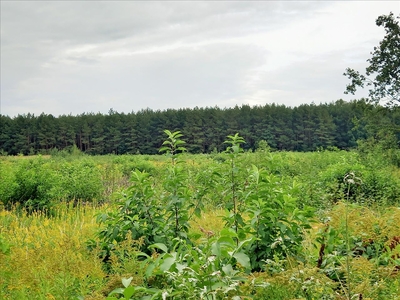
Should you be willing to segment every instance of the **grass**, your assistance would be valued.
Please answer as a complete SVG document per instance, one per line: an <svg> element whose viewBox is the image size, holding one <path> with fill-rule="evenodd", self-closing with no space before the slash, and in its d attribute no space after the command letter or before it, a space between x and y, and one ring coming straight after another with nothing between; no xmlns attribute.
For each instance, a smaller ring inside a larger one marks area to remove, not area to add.
<svg viewBox="0 0 400 300"><path fill-rule="evenodd" d="M10 212L4 210L0 212L0 234L9 245L11 250L9 254L0 253L2 263L0 267L0 299L69 299L84 294L92 294L104 284L104 274L101 264L95 253L88 253L85 242L94 235L98 227L95 221L95 215L99 209L91 207L75 207L60 205L57 216L49 219L43 213L36 213L29 215L16 210Z"/></svg>
<svg viewBox="0 0 400 300"><path fill-rule="evenodd" d="M103 272L101 262L95 252L88 252L85 242L94 237L99 225L95 221L96 214L110 209L110 207L79 206L59 205L57 217L49 218L39 213L28 215L17 210L0 212L0 234L10 246L10 254L0 253L0 299L75 299L79 296L83 296L87 299L104 299L107 293L119 286L122 277L136 276L136 283L141 284L140 264L132 257L124 262L114 263L114 274L108 276ZM256 280L270 283L270 288L258 291L258 297L275 297L275 299L290 299L289 295L305 297L300 291L305 289L311 294L317 295L330 294L340 294L340 283L327 277L315 265L319 245L315 241L316 234L324 225L317 222L308 234L303 248L309 259L308 263L304 263L291 259L280 265L280 272L264 272L250 275ZM354 292L363 295L364 299L400 299L400 277L393 269L393 265L386 266L364 257L356 257L351 260L352 277ZM361 207L354 206L349 211L351 231L378 240L386 236L400 236L400 208L390 208L380 213ZM207 234L201 231L200 227L207 231L211 231L217 234L223 227L222 216L226 213L222 210L209 210L204 215L192 221L192 233L199 233L205 238ZM330 225L336 228L342 227L344 204L339 204L326 216L331 218ZM344 264L339 264L338 273L344 268ZM130 248L128 244L119 246L126 249ZM378 232L374 229L378 226L382 229ZM400 245L395 250L400 254Z"/></svg>
<svg viewBox="0 0 400 300"><path fill-rule="evenodd" d="M312 184L318 182L312 194L305 195L309 186L305 185L300 197L311 204L315 202L324 204L310 231L306 232L303 247L304 261L293 257L286 260L268 261L266 271L247 275L253 282L267 283L268 287L259 288L248 283L241 285L243 293L252 294L254 299L344 299L346 269L350 270L353 298L362 295L363 299L400 299L400 271L396 271L395 266L400 266L400 244L392 251L383 252L379 259L372 259L362 255L351 257L348 261L335 253L339 251L344 241L346 208L348 217L348 234L351 241L363 241L372 240L375 244L387 249L392 238L400 235L400 210L398 205L375 203L369 207L360 205L339 203L329 205L325 204L325 183L331 181L342 169L342 165L354 166L358 163L355 152L316 152L303 154L291 153L245 154L241 157L245 166L258 163L272 173L289 181ZM87 241L95 238L100 226L96 221L97 214L115 209L112 200L120 197L118 192L128 184L127 173L138 166L152 173L156 182L162 182L162 169L168 164L163 156L150 157L132 156L85 157L85 159L92 160L101 172L106 194L110 194L110 198L100 202L105 204L100 206L93 203L78 205L59 203L55 205L54 214L51 218L42 213L27 214L17 207L9 212L0 206L0 299L78 299L82 297L89 300L102 299L115 288L120 287L122 277L134 277L133 283L140 285L143 281L143 267L135 257L134 241L127 241L116 246L127 255L125 260L113 260L111 274L105 274L97 251L88 252ZM225 209L214 189L210 188L210 193L206 195L210 202L200 218L190 220L190 235L199 237L197 241L219 233L224 226ZM316 266L322 244L316 240L323 235L328 225L330 229L330 251L326 250L324 258L332 267L333 273L344 274L340 279L335 278ZM198 169L205 170L211 166L221 166L221 162L209 156L200 155L186 156L186 167L194 174ZM19 164L20 157L1 159L0 164L4 177L0 174L0 188L7 192L13 179L12 169ZM392 177L399 178L400 171L393 168ZM58 166L58 161L46 158L46 162Z"/></svg>

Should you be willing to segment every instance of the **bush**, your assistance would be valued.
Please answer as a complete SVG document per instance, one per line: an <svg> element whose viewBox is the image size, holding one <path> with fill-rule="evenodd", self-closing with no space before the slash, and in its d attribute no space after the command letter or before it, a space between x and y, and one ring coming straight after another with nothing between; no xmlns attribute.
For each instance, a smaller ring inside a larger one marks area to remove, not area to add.
<svg viewBox="0 0 400 300"><path fill-rule="evenodd" d="M3 163L0 163L0 204L7 205L12 199L14 191L17 187L18 186L15 179L15 175L13 170L13 166L4 162L5 163L1 162Z"/></svg>
<svg viewBox="0 0 400 300"><path fill-rule="evenodd" d="M51 191L53 198L61 200L72 201L70 200L90 202L100 198L103 192L103 188L101 174L99 170L92 160L86 159L70 162L65 162L61 164L57 173L57 178L55 178L53 187Z"/></svg>
<svg viewBox="0 0 400 300"><path fill-rule="evenodd" d="M142 172L146 172L150 174L154 174L156 170L155 166L150 162L141 156L131 155L126 155L122 156L118 156L113 158L112 162L115 164L119 165L124 176L128 177L129 178L134 170L138 170Z"/></svg>
<svg viewBox="0 0 400 300"><path fill-rule="evenodd" d="M6 203L6 207L10 208L14 204L18 203L20 204L29 211L49 211L51 208L51 192L54 177L54 173L40 156L38 159L33 159L22 161L19 165L15 173L15 184L13 184L13 190L12 195Z"/></svg>
<svg viewBox="0 0 400 300"><path fill-rule="evenodd" d="M319 183L320 188L322 188L322 193L327 193L329 196L329 200L335 203L340 200L347 199L353 202L362 203L369 205L380 203L392 205L398 202L400 198L400 182L396 177L392 176L392 171L390 167L379 169L364 166L360 164L349 165L349 164L340 163L330 167L321 173L319 177L321 180ZM355 183L350 185L345 182L345 177L350 174L354 174L357 179Z"/></svg>

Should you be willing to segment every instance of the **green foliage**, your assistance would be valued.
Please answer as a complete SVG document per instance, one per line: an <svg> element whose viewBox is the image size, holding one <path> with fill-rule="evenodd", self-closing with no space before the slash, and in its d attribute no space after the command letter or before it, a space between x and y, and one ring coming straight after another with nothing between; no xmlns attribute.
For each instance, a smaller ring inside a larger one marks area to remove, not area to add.
<svg viewBox="0 0 400 300"><path fill-rule="evenodd" d="M1 235L0 236L0 254L7 255L11 254L10 253L10 245L5 238Z"/></svg>
<svg viewBox="0 0 400 300"><path fill-rule="evenodd" d="M260 140L258 143L256 151L259 152L266 153L264 152L269 152L271 151L271 147L268 145L267 141L264 140Z"/></svg>
<svg viewBox="0 0 400 300"><path fill-rule="evenodd" d="M372 101L377 103L382 100L386 100L390 104L399 105L400 87L399 73L400 67L399 63L400 55L400 27L398 22L392 12L388 15L382 15L377 18L376 23L377 26L381 26L385 29L386 33L378 47L374 47L374 51L371 58L367 60L369 64L364 75L350 68L346 69L345 75L351 80L351 84L347 85L346 93L350 93L354 94L358 86L359 87L364 88L364 86L370 86L369 95ZM372 79L370 79L366 76L376 76Z"/></svg>
<svg viewBox="0 0 400 300"><path fill-rule="evenodd" d="M167 169L167 173L163 184L164 192L162 195L162 201L165 203L166 219L167 224L171 224L174 229L174 238L182 238L188 240L187 234L189 229L189 212L188 210L190 205L189 201L191 197L190 191L188 188L189 184L187 171L180 165L178 165L179 161L177 161L178 155L178 151L182 152L187 150L182 145L186 143L180 139L183 135L179 131L171 132L168 130L164 130L168 137L163 143L159 151L166 153L168 157L171 157L171 166Z"/></svg>
<svg viewBox="0 0 400 300"><path fill-rule="evenodd" d="M172 229L165 223L166 215L164 208L159 200L156 196L151 177L148 173L137 171L132 173L131 181L132 185L118 204L118 211L102 214L98 216L98 221L106 226L99 232L100 246L103 252L102 256L107 261L110 257L112 252L117 244L122 242L128 238L135 241L140 240L139 247L139 251L147 251L148 246L155 243L164 243L169 244Z"/></svg>
<svg viewBox="0 0 400 300"><path fill-rule="evenodd" d="M312 212L298 209L296 201L291 195L294 188L287 187L285 191L281 180L277 177L253 166L249 179L251 183L249 189L251 194L248 197L246 203L246 213L249 218L244 227L245 231L255 237L255 241L250 246L247 250L250 255L252 266L252 270L264 270L267 261L275 259L283 259L289 256L295 256L300 260L301 247L305 230L310 228L310 220L312 216Z"/></svg>
<svg viewBox="0 0 400 300"><path fill-rule="evenodd" d="M238 178L239 169L236 165L236 161L240 153L244 153L241 145L245 143L244 139L237 133L234 135L228 135L224 143L229 145L225 151L229 158L229 168L228 172L225 176L224 180L224 184L228 188L225 192L228 196L227 208L230 213L225 219L227 226L232 227L236 232L239 236L240 239L244 238L245 232L241 230L244 225L243 219L242 215L244 207L244 200L241 194L244 191L240 188Z"/></svg>
<svg viewBox="0 0 400 300"><path fill-rule="evenodd" d="M183 135L179 132L181 131L172 132L168 130L164 130L164 133L167 134L168 138L162 143L162 147L159 150L159 152L164 152L171 156L172 159L174 163L174 161L178 152L182 152L186 151L186 148L182 146L186 143L184 141L180 139Z"/></svg>
<svg viewBox="0 0 400 300"><path fill-rule="evenodd" d="M47 195L54 201L62 198L71 199L66 187L101 177L103 184L115 179L116 185L127 183L116 178L125 176L121 170L124 163L143 162L157 169L153 174L137 170L133 171L129 187L120 195L117 204L109 203L96 209L102 211L97 218L102 221L100 232L91 243L93 259L99 255L108 261L107 287L103 291L104 295L114 290L121 277L134 278L123 282L124 288L115 290L109 298L156 299L168 298L221 299L240 297L288 299L297 298L333 299L339 295L358 295L363 288L369 289L363 297L375 299L392 299L399 281L389 275L398 262L396 249L389 252L390 238L398 235L398 210L392 209L393 217L374 217L365 204L382 209L381 205L391 203L389 195L395 195L398 170L387 163L364 161L355 152L325 151L304 154L283 152L255 153L241 152L239 147L217 155L226 159L221 163L206 155L175 154L175 159L171 161L171 155L143 156L123 156L81 157L71 160L60 158L31 158L52 181ZM51 293L56 297L75 297L83 286L94 283L88 279L65 272L54 277L53 281L59 283L58 291ZM3 171L0 176L10 183L16 183L16 173L21 165L28 165L29 159L6 157L0 166ZM0 297L22 298L33 293L19 288L17 292L8 287L10 270L2 272L0 266ZM15 244L8 232L0 242L0 255L8 262L17 258ZM325 227L317 222L309 229L313 214L306 207L312 203L320 205L319 216L330 216L331 220ZM0 211L0 220L4 228L15 224L16 217L8 211ZM210 214L217 207L225 209L227 226L223 229L222 213ZM43 282L40 298L55 287L46 284L47 278ZM78 230L91 221L67 221ZM58 233L59 229L50 224L46 230L40 231L44 238L52 230ZM314 203L308 197L305 187L314 189ZM233 198L237 202L237 216L233 215ZM58 250L69 248L70 237ZM24 253L26 244L21 243L18 254ZM319 253L324 243L324 253L319 264ZM58 221L58 217L43 220L47 222ZM38 244L31 238L28 247ZM350 204L343 209L343 198ZM99 230L98 225L92 222L93 230ZM192 218L196 213L201 213L201 218ZM199 226L204 238L197 233ZM50 242L47 249L54 250ZM34 213L32 217L45 215ZM203 201L209 206L204 208Z"/></svg>
<svg viewBox="0 0 400 300"><path fill-rule="evenodd" d="M74 145L67 147L62 150L60 150L56 148L52 148L49 153L52 157L58 158L62 158L70 160L75 159L79 157L81 157L85 155L84 152L82 152L74 143Z"/></svg>
<svg viewBox="0 0 400 300"><path fill-rule="evenodd" d="M163 184L164 190L161 201L165 204L166 220L174 229L174 237L178 237L187 239L187 233L189 229L189 209L192 203L188 202L191 198L191 193L188 187L189 183L186 171L180 166L174 166L169 169Z"/></svg>
<svg viewBox="0 0 400 300"><path fill-rule="evenodd" d="M156 173L156 169L154 165L145 159L147 158L142 155L121 155L113 157L112 162L113 164L117 165L119 170L128 178L130 177L132 172L136 170L143 171L153 175Z"/></svg>
<svg viewBox="0 0 400 300"><path fill-rule="evenodd" d="M244 168L239 163L240 155L243 151L240 145L244 143L244 139L237 134L229 137L226 143L231 145L226 149L229 159L229 172L222 173L223 186L229 187L224 193L228 195L226 207L230 213L224 219L227 225L235 230L238 237L237 244L247 236L254 237L254 242L250 244L247 250L251 261L252 270L263 270L267 260L277 257L282 260L289 255L298 255L303 237L304 229L309 228L308 218L313 214L298 209L296 200L292 195L297 192L295 186L283 188L284 184L280 178L260 169L253 165L252 169L245 175L241 174ZM241 183L239 178L247 179ZM240 163L247 165L245 160Z"/></svg>
<svg viewBox="0 0 400 300"><path fill-rule="evenodd" d="M318 254L317 267L330 279L337 282L346 299L350 299L359 295L359 293L369 293L373 294L372 298L376 299L377 290L367 292L362 287L366 281L371 281L373 284L378 285L378 280L376 276L377 269L383 265L388 270L395 269L397 264L395 250L396 243L396 238L388 238L386 228L381 228L379 223L379 217L371 216L369 211L355 204L345 202L340 204L331 213L334 217L326 219L325 226L318 231L315 247L318 249ZM388 228L394 220L391 217L385 221ZM362 270L362 265L365 265L365 270ZM350 179L356 178L350 175ZM360 277L360 272L365 272L363 273Z"/></svg>
<svg viewBox="0 0 400 300"><path fill-rule="evenodd" d="M79 201L90 202L101 199L104 190L101 172L93 160L87 159L79 159L67 162L63 158L59 159L53 160L39 156L27 159L17 159L0 165L0 199L8 209L17 203L30 211L43 210L50 210L51 206L59 201Z"/></svg>
<svg viewBox="0 0 400 300"><path fill-rule="evenodd" d="M129 287L131 292L137 291L144 292L141 298L137 297L134 299L148 299L144 297L152 295L155 299L159 299L161 295L166 298L181 299L224 299L228 297L231 299L240 299L240 284L247 280L238 269L245 270L250 268L250 258L244 253L243 249L252 239L246 240L237 245L236 243L237 235L233 230L224 229L221 233L220 237L213 237L203 241L196 247L192 247L183 240L179 239L174 239L174 246L170 249L164 244L159 243L149 246L152 249L163 252L157 256L149 256L143 253L137 254L146 257L144 263L146 266L146 281L147 283L145 287ZM127 291L126 285L123 291Z"/></svg>
<svg viewBox="0 0 400 300"><path fill-rule="evenodd" d="M372 168L380 168L385 167L393 165L400 168L400 152L398 148L398 142L396 136L387 129L385 134L382 132L375 137L371 137L367 139L358 141L358 152L361 158L366 164Z"/></svg>
<svg viewBox="0 0 400 300"><path fill-rule="evenodd" d="M53 189L53 198L68 201L80 201L89 202L97 200L101 197L104 188L102 184L101 175L100 171L93 162L94 161L83 159L85 160L74 161L73 163L65 162L60 164L58 172L54 179L55 186ZM58 188L56 185L58 182Z"/></svg>
<svg viewBox="0 0 400 300"><path fill-rule="evenodd" d="M365 299L392 299L400 285L398 278L391 275L398 263L399 248L392 250L389 246L393 238L400 235L398 229L399 209L390 207L391 217L378 214L387 204L396 203L399 192L398 169L381 157L386 152L381 148L372 153L359 154L355 152L321 150L310 153L276 152L242 152L243 139L238 134L228 137L228 152L216 154L222 159L217 161L213 155L171 153L171 145L177 149L176 143L167 144L166 155L144 156L135 155L64 158L60 157L8 157L0 158L0 199L11 199L22 181L27 188L32 181L46 187L44 195L52 204L59 200L104 199L104 189L112 188L116 202L106 201L104 206L79 205L69 204L71 214L63 225L56 223L62 216L59 203L54 218L48 218L43 213L23 214L0 209L0 255L7 263L0 266L0 298L25 299L33 295L64 298L95 294L94 298L102 298L98 293L105 295L113 291L109 299L185 299L296 299L331 299L351 295L356 298L361 292ZM59 261L55 260L50 268L59 275L47 275L50 267L43 262L56 250L67 272L59 273ZM13 272L10 262L22 271L25 264L36 262L29 274ZM88 240L96 230L97 234L89 244L93 252L85 254L81 239ZM85 271L79 266L79 277L69 268L74 260L85 264ZM308 205L319 208L318 217L330 219L325 225L319 223ZM75 209L92 209L92 215L84 219ZM101 273L96 278L88 277L92 263ZM99 256L107 262L107 278L101 270ZM27 230L11 229L22 218ZM77 230L66 237L65 227L72 226ZM90 220L96 210L101 226ZM152 173L137 169L131 172L135 165L147 167ZM171 132L166 139L175 138L175 142L183 138ZM67 259L65 254L68 249L75 255ZM55 233L61 235L51 240L47 236ZM48 254L39 251L45 243ZM119 285L122 277L124 287L114 290ZM15 240L13 234L18 232L19 240ZM100 194L89 196L92 190ZM322 245L324 251L319 262ZM33 261L28 257L40 257ZM100 292L97 288L106 285ZM126 182L128 174L132 178ZM26 279L17 281L20 276Z"/></svg>
<svg viewBox="0 0 400 300"><path fill-rule="evenodd" d="M10 164L5 162L1 162L0 165L0 206L5 205L11 204L13 201L13 196L15 192L14 192L18 187L18 185L15 179L15 174L13 168L14 167Z"/></svg>
<svg viewBox="0 0 400 300"><path fill-rule="evenodd" d="M132 286L130 285L132 281L132 277L128 278L123 278L122 280L123 288L118 288L111 292L107 298L105 299L108 300L114 300L121 299L126 300L135 299L142 300L151 299L155 299L160 296L160 292L158 290L152 289L147 288L139 286ZM121 295L117 297L113 295Z"/></svg>
<svg viewBox="0 0 400 300"><path fill-rule="evenodd" d="M400 181L391 175L391 167L385 167L378 168L374 167L367 167L360 164L350 165L343 163L339 163L329 167L320 174L320 180L319 187L321 188L320 193L325 195L326 200L331 201L335 203L344 199L348 199L352 202L362 203L368 205L379 203L384 204L393 204L398 203L400 190ZM350 190L344 179L349 173L354 173L360 180L355 184L351 185Z"/></svg>
<svg viewBox="0 0 400 300"><path fill-rule="evenodd" d="M39 159L32 160L32 159L21 162L18 167L15 173L15 183L12 195L5 204L8 208L17 203L31 212L36 211L50 211L52 206L51 197L52 181L54 177L54 173L40 156Z"/></svg>
<svg viewBox="0 0 400 300"><path fill-rule="evenodd" d="M245 143L245 140L237 133L234 135L228 135L227 137L228 139L223 142L231 146L228 146L225 152L230 154L230 157L233 158L238 154L244 151L243 150L240 145Z"/></svg>
<svg viewBox="0 0 400 300"><path fill-rule="evenodd" d="M164 129L167 123L169 128L182 131L188 143L187 150L191 153L210 153L215 150L219 152L225 149L223 142L228 134L240 130L247 143L242 147L247 151L256 150L258 141L265 140L271 148L283 151L313 151L318 147L325 149L330 146L336 146L340 149L348 149L356 147L356 139L364 137L364 123L355 130L354 117L359 119L364 115L365 100L347 102L339 100L333 103L316 105L304 104L294 108L273 104L251 107L245 104L240 107L220 109L219 107L160 111L145 110L128 114L113 112L105 115L89 113L76 116L55 116L42 114L38 117L30 114L14 117L0 116L0 153L7 153L11 155L51 154L53 158L63 157L67 160L85 153L93 155L116 154L157 154L160 146L164 140ZM393 111L388 112L390 119L395 119L397 114Z"/></svg>
<svg viewBox="0 0 400 300"><path fill-rule="evenodd" d="M97 219L107 226L99 232L103 253L103 257L107 260L110 256L116 244L126 240L129 234L132 240L140 240L140 245L139 250L147 252L149 246L155 243L162 243L169 246L173 238L181 238L189 241L187 234L189 229L189 210L195 203L188 203L191 196L188 186L188 178L184 168L178 165L177 156L177 152L185 149L180 146L184 143L180 138L182 135L177 132L172 133L166 130L169 139L164 142L165 147L161 148L160 151L166 151L168 155L172 157L171 166L167 169L163 183L163 192L155 190L150 174L137 170L132 173L131 181L132 185L127 191L126 196L118 203L119 211L100 215Z"/></svg>
<svg viewBox="0 0 400 300"><path fill-rule="evenodd" d="M210 205L213 207L219 207L224 206L223 198L222 193L219 192L220 188L220 182L221 176L217 167L215 167L210 164L205 167L197 167L199 168L196 172L194 178L191 176L190 186L194 185L192 189L192 203L191 208L196 215L197 216L201 215L199 210L204 209L204 205Z"/></svg>

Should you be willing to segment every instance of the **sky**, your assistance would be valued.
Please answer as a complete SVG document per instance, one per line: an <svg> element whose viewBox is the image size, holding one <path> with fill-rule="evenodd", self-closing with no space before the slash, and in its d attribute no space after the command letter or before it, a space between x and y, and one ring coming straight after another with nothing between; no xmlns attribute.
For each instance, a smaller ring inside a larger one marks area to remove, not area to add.
<svg viewBox="0 0 400 300"><path fill-rule="evenodd" d="M149 108L155 110L218 106L224 108L245 104L251 105L282 104L292 107L312 103L329 103L339 99L350 100L367 96L367 91L360 91L355 96L343 94L348 81L343 74L347 66L363 72L372 50L384 36L384 29L375 25L375 20L379 15L392 13L400 15L400 1L145 1L2 1L0 3L1 16L0 77L0 114L13 117L27 113L61 115L89 113L106 113L110 110L127 113Z"/></svg>

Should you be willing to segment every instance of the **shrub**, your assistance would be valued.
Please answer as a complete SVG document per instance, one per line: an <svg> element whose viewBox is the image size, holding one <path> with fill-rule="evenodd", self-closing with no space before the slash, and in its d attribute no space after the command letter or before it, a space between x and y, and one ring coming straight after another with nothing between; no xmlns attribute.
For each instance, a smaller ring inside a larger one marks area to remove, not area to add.
<svg viewBox="0 0 400 300"><path fill-rule="evenodd" d="M387 167L379 169L372 168L359 164L352 165L344 163L339 163L329 167L320 174L318 186L322 194L328 194L329 200L335 203L344 199L349 199L350 201L370 205L377 203L393 205L399 201L400 197L400 180L393 176L391 168ZM352 173L359 179L357 183L350 185L350 189L344 180L347 175Z"/></svg>
<svg viewBox="0 0 400 300"><path fill-rule="evenodd" d="M172 133L166 129L168 137L160 151L166 152L167 156L171 158L171 166L167 168L165 178L163 182L163 190L159 194L155 189L150 174L137 170L133 172L131 177L132 185L127 191L126 196L118 203L119 209L117 212L100 215L98 220L107 226L99 232L104 259L108 260L115 247L115 243L119 243L125 240L129 237L133 240L141 240L139 251L149 252L148 247L155 243L162 243L170 247L173 238L181 238L189 242L187 234L189 229L189 210L191 203L188 202L189 196L189 191L187 181L187 175L184 169L179 164L177 151L183 151L181 136L179 132Z"/></svg>
<svg viewBox="0 0 400 300"><path fill-rule="evenodd" d="M101 174L99 170L92 160L86 159L78 160L71 162L64 162L60 164L55 180L53 182L53 189L51 190L53 198L68 201L81 201L90 202L100 198L103 192L103 188Z"/></svg>
<svg viewBox="0 0 400 300"><path fill-rule="evenodd" d="M296 199L291 196L292 192L290 187L286 187L286 190L279 177L253 166L249 179L250 184L249 188L250 192L246 202L246 212L249 219L244 227L245 231L256 239L250 244L248 251L251 261L253 271L265 270L266 261L277 259L283 259L289 256L295 256L301 260L301 247L305 230L310 228L310 219L314 213L309 209L300 210L297 207Z"/></svg>
<svg viewBox="0 0 400 300"><path fill-rule="evenodd" d="M138 247L138 251L147 251L148 246L155 243L162 243L169 244L171 235L170 230L171 230L165 222L165 211L163 206L160 202L155 193L150 175L144 172L134 171L131 178L132 186L128 189L126 195L118 202L118 211L102 214L98 216L98 221L106 226L99 231L100 246L103 252L102 256L105 261L108 261L117 244L122 242L128 238L135 241L142 240Z"/></svg>
<svg viewBox="0 0 400 300"><path fill-rule="evenodd" d="M174 239L172 245L169 249L165 244L159 243L150 246L151 249L155 249L161 254L149 256L143 253L137 254L146 257L145 283L139 287L135 287L124 284L125 288L116 290L110 295L119 294L129 295L128 299L134 295L134 299L149 299L145 297L152 295L158 300L161 296L165 299L169 298L174 299L240 299L240 284L248 279L237 269L245 270L250 268L250 261L243 249L251 239L242 242L238 245L236 241L238 237L233 230L223 229L220 237L213 237L209 238L196 247L186 244L186 241L178 238ZM117 299L111 297L107 299Z"/></svg>
<svg viewBox="0 0 400 300"><path fill-rule="evenodd" d="M29 211L50 211L52 204L51 191L53 183L52 182L54 178L54 173L49 166L40 156L38 159L32 159L21 161L15 173L15 185L12 195L7 203L7 207L9 208L14 204L18 203L20 204Z"/></svg>
<svg viewBox="0 0 400 300"><path fill-rule="evenodd" d="M5 163L1 162L0 165L0 206L1 204L7 206L8 206L10 202L12 202L14 193L16 188L18 187L15 177L14 169L12 165L8 163L4 162Z"/></svg>

